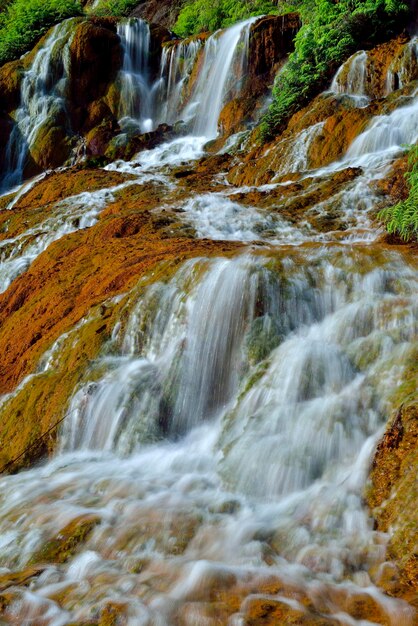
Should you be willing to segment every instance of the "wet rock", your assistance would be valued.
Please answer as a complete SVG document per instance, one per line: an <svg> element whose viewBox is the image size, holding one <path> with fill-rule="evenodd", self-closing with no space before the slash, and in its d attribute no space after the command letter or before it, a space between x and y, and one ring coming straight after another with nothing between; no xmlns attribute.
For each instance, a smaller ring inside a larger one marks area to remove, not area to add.
<svg viewBox="0 0 418 626"><path fill-rule="evenodd" d="M181 8L183 4L181 0L143 0L130 14L131 17L138 17L150 22L153 22L170 29L174 26Z"/></svg>
<svg viewBox="0 0 418 626"><path fill-rule="evenodd" d="M58 126L46 124L40 128L30 152L31 158L25 168L24 176L28 178L35 175L44 170L57 167L63 164L70 157L71 151L71 144L68 137L68 130L63 126Z"/></svg>
<svg viewBox="0 0 418 626"><path fill-rule="evenodd" d="M166 124L161 124L153 131L145 133L135 132L131 135L127 134L118 135L110 141L106 150L105 154L108 159L114 160L119 159L130 160L139 152L145 150L149 150L174 137L175 135L173 127Z"/></svg>
<svg viewBox="0 0 418 626"><path fill-rule="evenodd" d="M20 87L23 71L22 61L18 60L7 63L0 68L0 106L2 111L6 112L10 112L16 109L20 102Z"/></svg>
<svg viewBox="0 0 418 626"><path fill-rule="evenodd" d="M119 38L116 32L116 20L109 18L84 21L77 26L70 46L71 64L71 71L69 93L70 111L73 129L89 129L97 123L98 107L103 111L103 104L96 103L104 96L122 64L122 51Z"/></svg>
<svg viewBox="0 0 418 626"><path fill-rule="evenodd" d="M371 473L371 486L368 491L367 498L379 530L391 533L388 549L388 557L395 560L398 565L404 595L418 607L418 597L416 593L418 586L418 528L416 522L416 503L418 498L416 474L418 463L418 410L416 401L412 399L416 393L417 367L417 350L411 356L411 368L405 378L403 393L410 393L412 398L396 412L376 450Z"/></svg>
<svg viewBox="0 0 418 626"><path fill-rule="evenodd" d="M80 544L84 543L95 527L101 521L97 515L87 514L79 517L73 520L46 543L34 554L31 560L32 564L43 563L65 563L78 549Z"/></svg>
<svg viewBox="0 0 418 626"><path fill-rule="evenodd" d="M40 575L45 569L45 567L39 566L32 566L18 572L12 572L5 574L0 574L0 593L2 593L6 590L11 587L18 586L26 586L30 584L32 580ZM0 601L0 608L1 606L1 599Z"/></svg>
<svg viewBox="0 0 418 626"><path fill-rule="evenodd" d="M275 626L278 624L288 625L292 624L300 626L337 626L339 621L323 616L316 615L305 611L303 607L299 606L297 602L291 600L287 601L260 596L250 596L243 604L242 611L244 615L243 622L246 626Z"/></svg>

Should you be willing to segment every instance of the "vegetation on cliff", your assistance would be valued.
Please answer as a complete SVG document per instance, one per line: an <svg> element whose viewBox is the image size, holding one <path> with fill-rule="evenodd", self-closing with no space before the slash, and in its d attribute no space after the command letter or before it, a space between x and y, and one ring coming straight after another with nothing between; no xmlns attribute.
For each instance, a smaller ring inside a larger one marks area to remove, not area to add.
<svg viewBox="0 0 418 626"><path fill-rule="evenodd" d="M101 0L94 8L94 14L101 16L125 16L129 14L138 4L138 0Z"/></svg>
<svg viewBox="0 0 418 626"><path fill-rule="evenodd" d="M193 0L186 3L183 7L175 24L174 29L179 36L184 37L206 31L212 31L229 26L234 23L253 16L278 13L279 11L277 3L270 0L215 0L211 3L206 0Z"/></svg>
<svg viewBox="0 0 418 626"><path fill-rule="evenodd" d="M18 57L25 52L53 25L67 18L83 14L82 7L78 0L13 0L0 15L0 65Z"/></svg>
<svg viewBox="0 0 418 626"><path fill-rule="evenodd" d="M17 58L26 52L46 33L49 28L65 19L82 15L86 12L99 16L127 16L137 4L138 0L103 0L93 9L84 9L80 0L0 0L0 65Z"/></svg>
<svg viewBox="0 0 418 626"><path fill-rule="evenodd" d="M416 145L410 148L408 161L410 170L405 173L405 177L409 187L409 196L404 200L399 202L393 206L386 208L379 213L379 217L385 224L388 232L399 236L406 241L410 241L418 238L418 146Z"/></svg>
<svg viewBox="0 0 418 626"><path fill-rule="evenodd" d="M360 47L368 48L377 43L383 38L388 38L401 31L406 24L409 14L408 2L391 0L342 0L338 3L331 0L293 0L294 9L299 10L303 20L303 25L295 39L295 50L285 67L278 74L273 91L273 102L263 121L262 128L262 135L264 139L274 136L281 130L291 115L303 107L318 93L326 87L337 67Z"/></svg>

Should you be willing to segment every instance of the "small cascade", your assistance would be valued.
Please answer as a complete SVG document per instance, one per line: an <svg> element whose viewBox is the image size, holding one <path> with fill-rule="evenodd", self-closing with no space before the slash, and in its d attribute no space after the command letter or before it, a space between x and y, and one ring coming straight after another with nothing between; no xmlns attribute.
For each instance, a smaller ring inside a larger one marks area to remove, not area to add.
<svg viewBox="0 0 418 626"><path fill-rule="evenodd" d="M313 143L321 134L324 128L325 122L319 122L301 131L292 141L284 141L283 151L280 156L280 162L275 165L276 177L289 173L302 172L309 169L309 153Z"/></svg>
<svg viewBox="0 0 418 626"><path fill-rule="evenodd" d="M417 78L418 78L418 40L415 36L404 46L400 54L391 63L387 72L386 79L386 96L395 91L403 88L409 83Z"/></svg>
<svg viewBox="0 0 418 626"><path fill-rule="evenodd" d="M73 20L67 20L57 25L45 43L38 51L30 68L26 71L21 84L21 102L15 114L15 121L6 150L5 174L1 186L4 191L22 182L27 159L38 138L39 130L45 128L45 124L68 126L68 120L65 101L70 61L69 49L73 30Z"/></svg>
<svg viewBox="0 0 418 626"><path fill-rule="evenodd" d="M132 311L123 334L114 336L114 347L120 346L120 357L104 356L97 365L97 371L107 371L98 382L86 382L73 398L63 436L65 449L89 449L131 451L135 446L167 433L175 437L224 411L238 387L241 374L245 369L244 339L255 315L257 297L266 289L268 273L250 259L243 257L233 261L221 260L210 262L193 261L186 264L170 283L154 285ZM208 310L212 311L209 318L204 312Z"/></svg>
<svg viewBox="0 0 418 626"><path fill-rule="evenodd" d="M117 32L120 37L124 53L122 69L119 74L120 86L119 116L122 127L133 123L139 126L142 132L152 131L154 114L153 91L150 76L149 60L151 37L149 25L142 19L129 19L118 24Z"/></svg>
<svg viewBox="0 0 418 626"><path fill-rule="evenodd" d="M160 78L163 85L160 95L160 107L159 118L161 122L165 122L171 124L179 120L181 116L181 112L184 107L184 102L185 94L191 74L203 45L203 42L199 39L195 39L190 41L183 41L163 48L161 63Z"/></svg>
<svg viewBox="0 0 418 626"><path fill-rule="evenodd" d="M412 103L398 108L386 115L377 116L372 119L365 131L354 140L346 153L345 160L350 160L357 159L358 165L366 165L371 164L374 159L370 160L370 155L376 155L379 162L389 159L398 153L402 152L406 144L414 144L418 139L418 97Z"/></svg>
<svg viewBox="0 0 418 626"><path fill-rule="evenodd" d="M338 94L347 95L351 96L357 100L359 104L367 104L367 66L368 56L366 51L359 51L349 58L338 70L331 84L331 91Z"/></svg>
<svg viewBox="0 0 418 626"><path fill-rule="evenodd" d="M194 117L193 134L210 138L216 138L218 131L218 121L222 108L226 101L238 96L247 66L251 25L259 18L252 18L215 34L207 40L201 69L189 103L185 110L186 117Z"/></svg>
<svg viewBox="0 0 418 626"><path fill-rule="evenodd" d="M38 223L15 237L6 238L0 241L0 293L4 292L15 278L27 270L31 264L51 243L72 232L93 226L96 222L100 213L114 198L114 193L132 183L126 182L109 189L104 188L94 192L84 192L60 201L53 206L49 208L45 218Z"/></svg>

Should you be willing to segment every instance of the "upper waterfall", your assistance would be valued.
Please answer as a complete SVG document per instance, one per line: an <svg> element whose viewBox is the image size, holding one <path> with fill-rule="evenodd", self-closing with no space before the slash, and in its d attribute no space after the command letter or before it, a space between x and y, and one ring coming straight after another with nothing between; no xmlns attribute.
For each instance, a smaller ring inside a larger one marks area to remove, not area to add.
<svg viewBox="0 0 418 626"><path fill-rule="evenodd" d="M39 49L33 60L31 67L25 72L21 85L21 93L20 104L15 114L15 122L7 145L5 170L1 184L0 190L6 190L18 184L22 181L29 156L37 141L40 133L46 134L48 124L52 127L58 120L61 125L68 126L68 117L66 113L66 92L70 61L69 56L69 50L72 34L72 20L67 20L55 26L47 40Z"/></svg>
<svg viewBox="0 0 418 626"><path fill-rule="evenodd" d="M120 37L124 53L123 64L119 77L121 83L118 112L122 127L130 121L138 124L143 133L153 129L153 87L151 83L149 63L151 36L149 25L144 20L138 19L131 19L118 24L117 32Z"/></svg>
<svg viewBox="0 0 418 626"><path fill-rule="evenodd" d="M181 120L187 122L192 134L210 139L218 135L218 121L223 106L226 102L239 94L247 66L251 26L258 18L252 18L224 30L216 32L206 40L193 40L189 42L179 42L162 49L159 77L151 81L149 66L150 32L149 27L143 20L133 19L119 23L118 30L124 51L123 67L120 76L122 86L120 94L120 115L123 124L126 119L132 119L138 122L143 132L153 129L160 123L174 123ZM202 47L204 47L202 60L197 79L190 84L192 72L198 60ZM184 92L187 88L191 91L186 98Z"/></svg>
<svg viewBox="0 0 418 626"><path fill-rule="evenodd" d="M209 38L206 44L202 69L189 106L195 114L193 129L193 133L198 136L202 135L208 138L216 138L218 131L218 120L224 103L239 93L242 80L247 66L250 32L251 25L259 18L251 18L232 27L221 33L216 33ZM232 70L234 64L237 69Z"/></svg>

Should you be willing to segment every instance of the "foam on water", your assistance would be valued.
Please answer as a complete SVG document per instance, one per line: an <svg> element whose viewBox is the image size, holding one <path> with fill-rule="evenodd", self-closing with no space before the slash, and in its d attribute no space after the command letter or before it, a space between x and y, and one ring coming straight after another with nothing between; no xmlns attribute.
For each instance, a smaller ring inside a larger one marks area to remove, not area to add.
<svg viewBox="0 0 418 626"><path fill-rule="evenodd" d="M395 385L416 330L416 277L394 252L377 265L366 250L329 249L310 253L301 265L298 254L277 261L257 256L187 262L170 282L154 284L129 310L128 318L75 392L62 435L62 452L46 466L1 479L0 524L3 539L1 554L3 567L24 567L42 543L73 520L89 513L101 519L82 550L62 566L51 565L8 609L7 617L17 619L32 615L48 624L85 619L101 610L107 602L122 599L132 623L173 624L180 607L195 601L195 621L201 617L200 599L207 597L214 585L229 585L275 576L294 584L314 602L339 587L349 594L366 593L377 599L391 625L413 625L412 610L401 602L383 597L371 582L366 570L384 559L385 538L374 531L361 500L373 447L384 423L390 389ZM61 610L55 601L57 590L65 590L66 604ZM343 623L350 623L349 615L342 613Z"/></svg>
<svg viewBox="0 0 418 626"><path fill-rule="evenodd" d="M318 216L332 208L345 222L344 244L302 245L339 236L295 227L274 212L239 203L236 194L252 190L227 188L223 193L188 193L185 200L173 200L179 216L194 228L198 237L261 243L263 248L231 258L194 259L183 264L171 278L144 288L141 283L117 302L121 307L120 320L96 359L84 370L69 395L68 412L59 435L59 453L47 463L16 475L0 477L0 564L6 574L39 561L39 551L66 526L91 516L98 522L77 552L62 563L47 564L27 589L15 586L5 614L6 623L36 623L52 626L97 619L111 603L122 606L127 625L160 626L207 624L207 604L214 594L244 594L228 624L241 626L255 590L273 578L281 591L273 596L299 611L311 606L343 624L359 624L344 608L341 598L373 598L390 626L413 626L415 611L404 602L385 596L374 584L373 571L384 566L388 536L376 532L362 501L371 457L391 409L391 395L396 389L417 333L417 276L401 253L352 244L354 239L376 237L369 216L377 201L370 189L418 130L415 97L386 116L374 118L340 162L310 173L309 149L323 123L303 131L287 145L280 171L318 179L355 165L365 170L331 199L312 207ZM177 185L170 177L171 168L192 164L202 156L207 139L215 136L232 64L244 70L251 20L208 38L201 77L190 101L197 136L183 137L139 154L131 162L117 161L105 169L135 174L134 182L60 201L41 225L3 244L5 286L54 240L75 229L91 226L116 191L129 184L161 182L170 193ZM184 76L178 70L180 50L189 72L201 49L176 46L164 58L171 110L180 110ZM128 55L123 71L146 75L146 28L137 21L118 28ZM61 352L77 345L78 326L57 340L41 360L37 372L27 377L11 395L2 398L2 410L37 377L59 370ZM354 95L363 89L364 56L352 58L347 80ZM131 109L125 115L142 123L144 110ZM142 47L128 43L137 28L140 32ZM281 187L275 183L255 189L267 193ZM136 69L127 67L137 53Z"/></svg>
<svg viewBox="0 0 418 626"><path fill-rule="evenodd" d="M65 199L56 203L49 211L49 216L35 226L12 238L0 240L0 293L6 290L13 280L27 269L36 258L53 242L72 232L93 226L96 222L101 211L115 198L114 194L127 186L132 185L133 181L127 181L111 188L103 189L93 192L85 192ZM24 186L24 192L28 192L28 187Z"/></svg>

